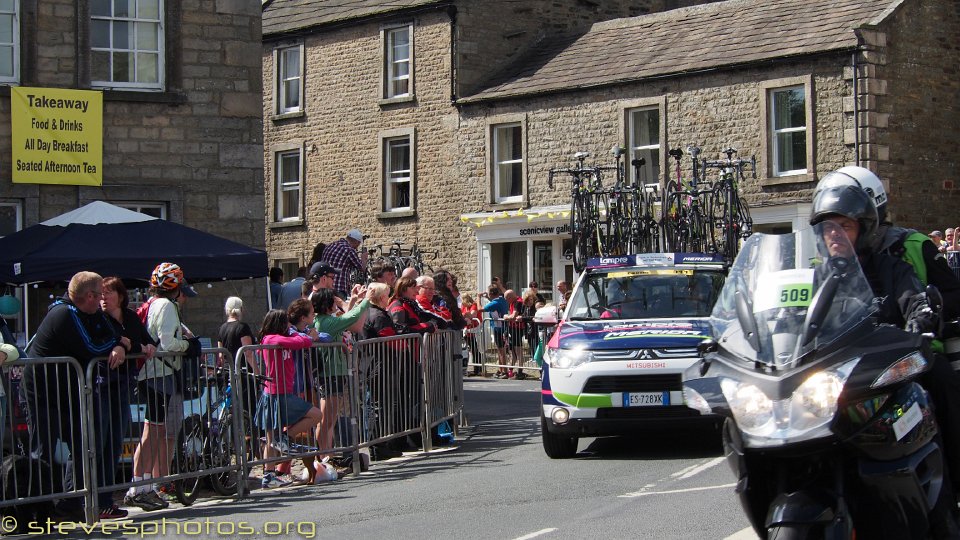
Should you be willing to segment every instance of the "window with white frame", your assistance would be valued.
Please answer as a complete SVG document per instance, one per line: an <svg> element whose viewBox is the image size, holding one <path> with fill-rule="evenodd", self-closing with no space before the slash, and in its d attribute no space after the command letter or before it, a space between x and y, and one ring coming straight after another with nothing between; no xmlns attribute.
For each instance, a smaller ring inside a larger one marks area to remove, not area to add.
<svg viewBox="0 0 960 540"><path fill-rule="evenodd" d="M303 70L303 45L292 46L276 50L277 82L277 114L294 112L302 111Z"/></svg>
<svg viewBox="0 0 960 540"><path fill-rule="evenodd" d="M645 184L659 184L660 158L660 107L647 107L628 110L628 131L630 154L630 161L637 159L643 159L645 164L640 167L639 177L637 177L636 167L630 166L630 174L634 182Z"/></svg>
<svg viewBox="0 0 960 540"><path fill-rule="evenodd" d="M412 153L410 136L384 139L384 212L412 210Z"/></svg>
<svg viewBox="0 0 960 540"><path fill-rule="evenodd" d="M408 25L384 30L384 73L385 77L384 84L384 99L397 98L410 96L412 92L411 68L412 64L412 26Z"/></svg>
<svg viewBox="0 0 960 540"><path fill-rule="evenodd" d="M301 173L301 150L296 150L277 152L275 156L275 173L276 177L275 202L275 218L277 222L288 221L293 221L301 219L301 194L302 190Z"/></svg>
<svg viewBox="0 0 960 540"><path fill-rule="evenodd" d="M494 201L498 203L521 202L523 195L523 150L522 127L520 123L511 123L493 126L492 136L493 144L493 181Z"/></svg>
<svg viewBox="0 0 960 540"><path fill-rule="evenodd" d="M163 0L90 0L91 86L95 88L110 88L144 90L162 90L164 82L164 41Z"/></svg>
<svg viewBox="0 0 960 540"><path fill-rule="evenodd" d="M165 203L151 202L113 202L114 205L160 219L167 219L167 206Z"/></svg>
<svg viewBox="0 0 960 540"><path fill-rule="evenodd" d="M19 79L20 32L19 27L20 22L19 15L19 0L0 0L0 83L17 83Z"/></svg>
<svg viewBox="0 0 960 540"><path fill-rule="evenodd" d="M783 176L806 173L808 169L807 128L807 110L806 95L804 86L771 89L768 93L769 99L768 109L770 117L770 138L769 146L771 153L772 171L774 176Z"/></svg>
<svg viewBox="0 0 960 540"><path fill-rule="evenodd" d="M0 202L0 237L6 236L14 233L18 231L22 228L22 205L18 202Z"/></svg>

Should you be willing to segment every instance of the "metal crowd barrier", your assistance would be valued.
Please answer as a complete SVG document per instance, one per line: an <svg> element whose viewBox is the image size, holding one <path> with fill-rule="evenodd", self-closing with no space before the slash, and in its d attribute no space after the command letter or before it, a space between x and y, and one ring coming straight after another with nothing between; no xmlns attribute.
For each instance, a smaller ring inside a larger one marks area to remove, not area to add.
<svg viewBox="0 0 960 540"><path fill-rule="evenodd" d="M256 407L252 411L244 411L241 400L233 400L234 418L243 418L243 425L235 425L235 447L240 449L241 478L246 478L255 466L267 470L267 466L296 459L302 459L305 466L316 467L314 462L331 454L348 453L352 455L355 475L360 472L358 411L354 405L358 402L357 359L345 343L315 344L299 351L285 351L277 346L254 345L241 347L236 356L236 372L246 363L245 352L251 350L256 353L257 372L271 378L265 384L278 389L269 399L277 400L277 406L267 407L261 382L253 393L249 387L255 379L234 376L233 386L243 395L252 394L258 396ZM265 360L268 355L293 363L292 375L283 369L267 370ZM287 414L293 415L299 407L308 409L306 415L291 423L285 421ZM246 482L239 482L239 497L246 494ZM285 441L286 448L277 448L279 440ZM289 428L299 427L292 435Z"/></svg>
<svg viewBox="0 0 960 540"><path fill-rule="evenodd" d="M479 367L484 378L489 376L488 372L491 368L495 371L513 370L517 374L532 375L532 372L539 372L542 368L534 361L534 352L541 339L540 325L526 319L509 320L499 319L485 319L480 326L466 331L467 339L475 338L473 346L468 341L468 347L480 354L478 358L472 358L467 367Z"/></svg>
<svg viewBox="0 0 960 540"><path fill-rule="evenodd" d="M432 445L431 438L426 432L445 421L454 419L462 408L463 382L461 359L460 352L462 348L461 334L451 329L423 335L423 350L422 359L424 378L424 423L425 432L423 438L424 449L429 451Z"/></svg>
<svg viewBox="0 0 960 540"><path fill-rule="evenodd" d="M317 425L308 425L302 434L288 434L289 448L280 454L263 451L292 425L264 426L257 414L264 381L247 370L246 352L254 352L256 373L265 373L265 355L291 353L274 346L243 346L232 359L225 348L204 348L199 359L172 353L158 353L150 360L128 355L126 368L111 370L101 358L89 363L85 372L73 358L24 358L3 366L13 383L0 409L9 412L0 423L0 438L8 450L0 468L0 508L58 501L78 512L83 507L87 523L95 522L116 491L153 484L168 485L182 504L191 504L198 494L201 479L206 477L217 494L244 496L247 490L246 480L252 469L298 458L312 462L330 454L351 455L354 475L361 471L361 449L395 438L420 433L425 451L431 449L430 429L462 412L463 397L460 332L448 330L422 336L417 334L349 343L317 344L289 355L294 365L292 382L288 371L273 373L271 383L282 384L310 406L321 409ZM198 363L198 378L187 381L186 369L177 369L173 378L162 378L156 369L165 362L179 368L185 361ZM133 481L134 464L159 472L154 477ZM128 368L142 364L133 374Z"/></svg>
<svg viewBox="0 0 960 540"><path fill-rule="evenodd" d="M80 513L85 506L85 518L90 523L96 516L92 502L95 473L86 457L91 455L90 427L86 412L91 410L89 390L83 381L83 370L75 359L67 357L25 358L5 364L2 372L11 374L4 410L5 419L0 423L5 454L0 469L0 507L19 506L21 516L26 517L34 505L46 503L51 506L57 499L62 512ZM11 453L6 452L9 436Z"/></svg>
<svg viewBox="0 0 960 540"><path fill-rule="evenodd" d="M362 411L360 418L360 443L366 447L419 433L424 441L429 440L429 429L424 427L420 411L422 403L420 386L423 375L423 364L420 360L423 338L418 333L359 341L354 344L354 351L358 358L359 376L358 409Z"/></svg>

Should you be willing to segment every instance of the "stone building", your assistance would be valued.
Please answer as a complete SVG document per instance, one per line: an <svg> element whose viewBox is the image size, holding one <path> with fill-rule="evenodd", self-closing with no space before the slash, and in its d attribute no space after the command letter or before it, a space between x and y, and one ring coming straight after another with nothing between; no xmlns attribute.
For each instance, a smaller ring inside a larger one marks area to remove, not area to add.
<svg viewBox="0 0 960 540"><path fill-rule="evenodd" d="M307 0L274 0L264 11L264 86L274 88L265 95L265 159L268 251L275 262L302 263L315 242L333 240L356 225L377 244L399 239L440 253L438 263L456 272L469 290L499 275L512 287L523 288L531 278L546 283L572 276L568 226L569 182L560 179L552 190L546 183L549 169L571 165L574 152L589 151L595 161L608 162L608 149L617 144L648 160L642 181L662 183L675 174L666 151L696 145L712 158L729 146L757 159L757 175L740 186L759 230L785 231L804 225L814 182L825 172L855 162L875 170L888 182L893 219L921 229L944 228L956 220L958 195L950 175L956 161L938 127L957 123L956 37L960 26L957 4L948 0L732 0L717 2L403 2L388 9L363 1L340 3L342 12Z"/></svg>
<svg viewBox="0 0 960 540"><path fill-rule="evenodd" d="M101 200L187 225L254 247L263 247L262 89L259 52L261 45L260 6L247 0L154 0L124 1L12 0L0 3L0 153L8 158L0 160L0 235L5 235L97 200ZM13 182L11 162L11 87L93 90L102 92L102 185L61 185ZM247 300L251 314L262 314L266 306L264 281L239 281L199 288L201 293L184 315L198 335L216 335L225 296L238 294ZM50 295L63 293L61 284L29 294L31 313L43 313ZM165 239L143 238L142 242L161 242ZM107 250L126 246L103 246Z"/></svg>

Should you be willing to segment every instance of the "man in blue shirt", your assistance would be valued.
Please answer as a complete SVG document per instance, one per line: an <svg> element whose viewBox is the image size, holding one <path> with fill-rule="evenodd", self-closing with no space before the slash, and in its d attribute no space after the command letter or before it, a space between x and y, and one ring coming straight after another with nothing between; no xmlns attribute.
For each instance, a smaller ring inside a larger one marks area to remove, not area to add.
<svg viewBox="0 0 960 540"><path fill-rule="evenodd" d="M485 296L490 300L482 309L490 315L485 321L489 321L493 332L494 339L498 353L498 370L494 377L500 379L507 378L508 374L507 359L507 351L504 336L504 328L505 322L503 318L509 311L509 306L506 300L501 294L499 287L495 285L489 285L487 293L480 293L481 298Z"/></svg>

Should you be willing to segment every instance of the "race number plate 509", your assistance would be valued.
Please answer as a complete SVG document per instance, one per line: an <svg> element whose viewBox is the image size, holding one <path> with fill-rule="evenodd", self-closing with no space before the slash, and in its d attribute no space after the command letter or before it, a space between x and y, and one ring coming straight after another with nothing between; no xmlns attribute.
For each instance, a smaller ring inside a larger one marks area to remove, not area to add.
<svg viewBox="0 0 960 540"><path fill-rule="evenodd" d="M651 392L629 393L624 392L623 395L623 407L670 406L669 396L669 392Z"/></svg>

